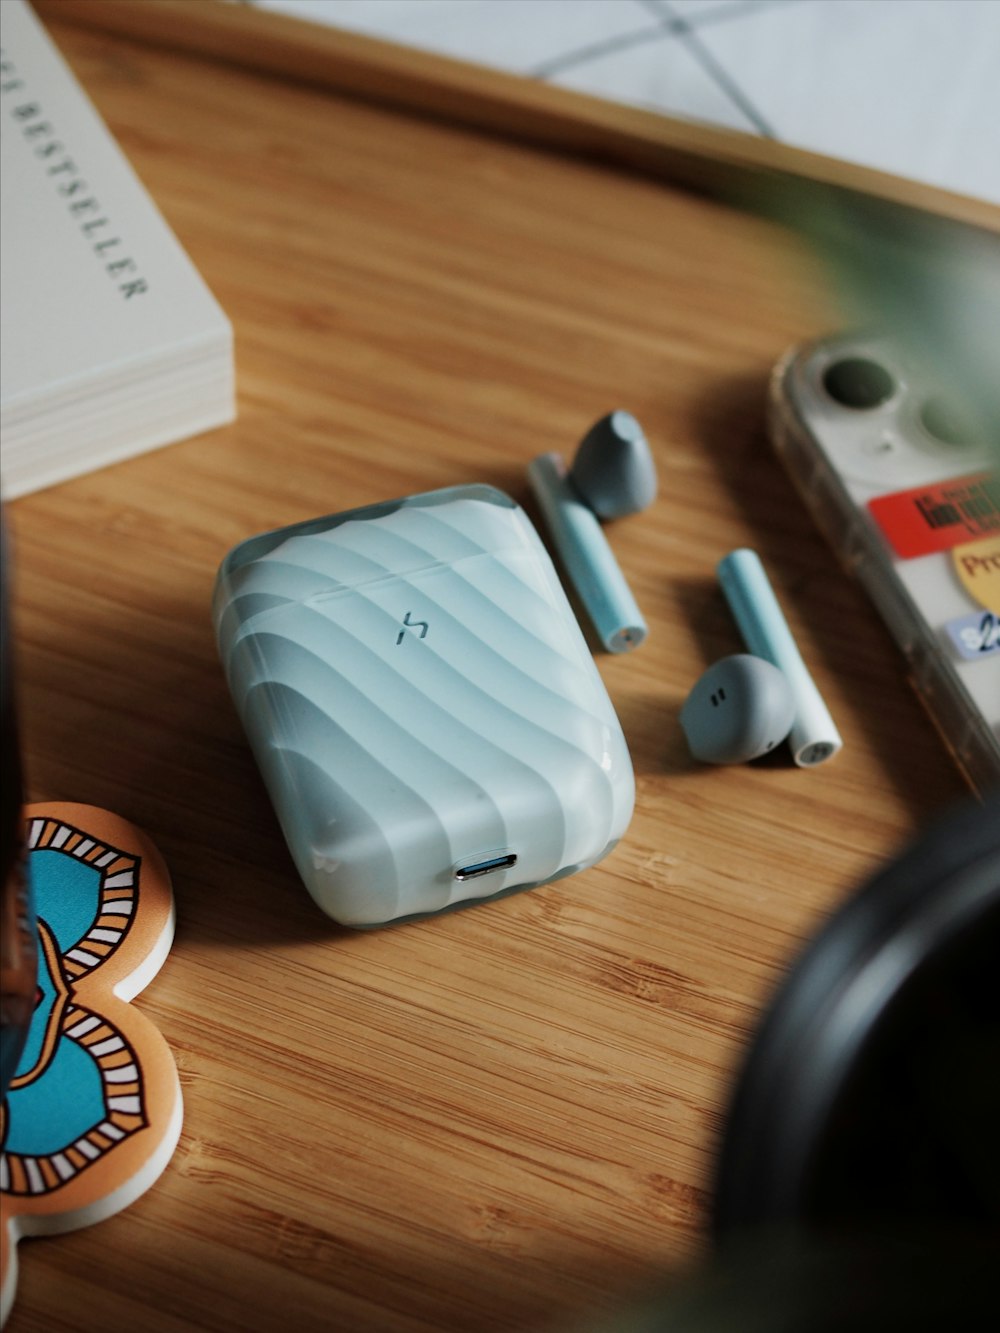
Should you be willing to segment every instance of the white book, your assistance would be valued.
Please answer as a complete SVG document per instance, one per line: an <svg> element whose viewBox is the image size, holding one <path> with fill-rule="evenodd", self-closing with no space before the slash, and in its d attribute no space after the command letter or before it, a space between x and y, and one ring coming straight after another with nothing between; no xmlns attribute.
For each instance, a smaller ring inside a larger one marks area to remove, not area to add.
<svg viewBox="0 0 1000 1333"><path fill-rule="evenodd" d="M231 421L235 415L235 382L232 329L229 322L26 0L2 0L0 7L0 259L0 484L7 499Z"/></svg>

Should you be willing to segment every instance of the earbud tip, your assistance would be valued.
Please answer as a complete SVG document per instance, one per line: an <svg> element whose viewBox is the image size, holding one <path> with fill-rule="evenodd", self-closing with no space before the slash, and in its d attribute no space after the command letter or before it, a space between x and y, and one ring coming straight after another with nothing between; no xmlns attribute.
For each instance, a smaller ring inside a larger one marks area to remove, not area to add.
<svg viewBox="0 0 1000 1333"><path fill-rule="evenodd" d="M617 410L603 417L592 426L581 442L568 474L569 480L596 515L603 519L612 519L638 512L652 504L657 492L657 475L650 448L638 420L627 411Z"/></svg>
<svg viewBox="0 0 1000 1333"><path fill-rule="evenodd" d="M772 663L749 654L737 654L723 659L707 669L692 689L681 711L680 722L692 754L699 761L720 764L742 763L763 756L787 738L795 718L795 702L788 680Z"/></svg>

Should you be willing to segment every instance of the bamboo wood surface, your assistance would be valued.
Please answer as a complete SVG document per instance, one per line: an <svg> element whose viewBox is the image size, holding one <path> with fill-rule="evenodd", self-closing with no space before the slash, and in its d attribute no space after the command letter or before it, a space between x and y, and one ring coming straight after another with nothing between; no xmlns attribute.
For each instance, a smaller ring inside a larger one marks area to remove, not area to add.
<svg viewBox="0 0 1000 1333"><path fill-rule="evenodd" d="M49 28L236 327L240 417L234 425L11 503L21 698L30 798L97 803L142 826L160 847L174 876L179 924L171 958L138 1002L176 1052L185 1096L185 1129L170 1168L134 1207L88 1231L21 1244L19 1290L8 1333L136 1326L149 1332L342 1329L404 1333L574 1326L582 1314L611 1309L653 1277L678 1278L705 1259L713 1158L733 1077L766 999L803 942L884 858L965 790L873 612L816 533L764 438L762 402L768 368L792 341L836 327L836 311L820 275L784 232L649 178L53 20ZM318 514L467 480L494 482L530 507L524 467L541 450L571 450L592 419L622 405L642 420L659 463L662 491L652 511L612 525L611 541L651 627L648 642L632 656L597 658L633 752L639 798L629 835L601 866L557 884L415 925L353 935L331 926L298 883L226 692L208 617L214 570L229 547L249 534ZM741 544L757 547L846 741L835 762L805 773L777 756L751 767L704 770L688 759L676 715L704 665L740 646L712 573L719 556Z"/></svg>

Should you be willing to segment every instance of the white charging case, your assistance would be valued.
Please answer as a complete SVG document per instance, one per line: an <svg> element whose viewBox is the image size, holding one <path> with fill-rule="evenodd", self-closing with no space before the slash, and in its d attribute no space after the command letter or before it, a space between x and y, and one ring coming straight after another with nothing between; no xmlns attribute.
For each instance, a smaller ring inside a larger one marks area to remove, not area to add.
<svg viewBox="0 0 1000 1333"><path fill-rule="evenodd" d="M340 924L363 928L430 913L547 882L594 864L613 848L628 827L634 804L634 774L621 726L551 561L526 513L505 493L483 484L455 487L310 521L251 538L230 551L218 571L213 620L231 692L300 875L317 903Z"/></svg>

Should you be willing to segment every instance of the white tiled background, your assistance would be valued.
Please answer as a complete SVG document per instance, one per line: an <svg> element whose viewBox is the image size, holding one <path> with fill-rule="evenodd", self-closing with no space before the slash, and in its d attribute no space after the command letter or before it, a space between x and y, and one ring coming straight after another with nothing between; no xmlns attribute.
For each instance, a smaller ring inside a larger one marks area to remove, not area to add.
<svg viewBox="0 0 1000 1333"><path fill-rule="evenodd" d="M250 0L263 7L480 63L614 100L774 138L804 148L912 178L1000 204L1000 0Z"/></svg>

